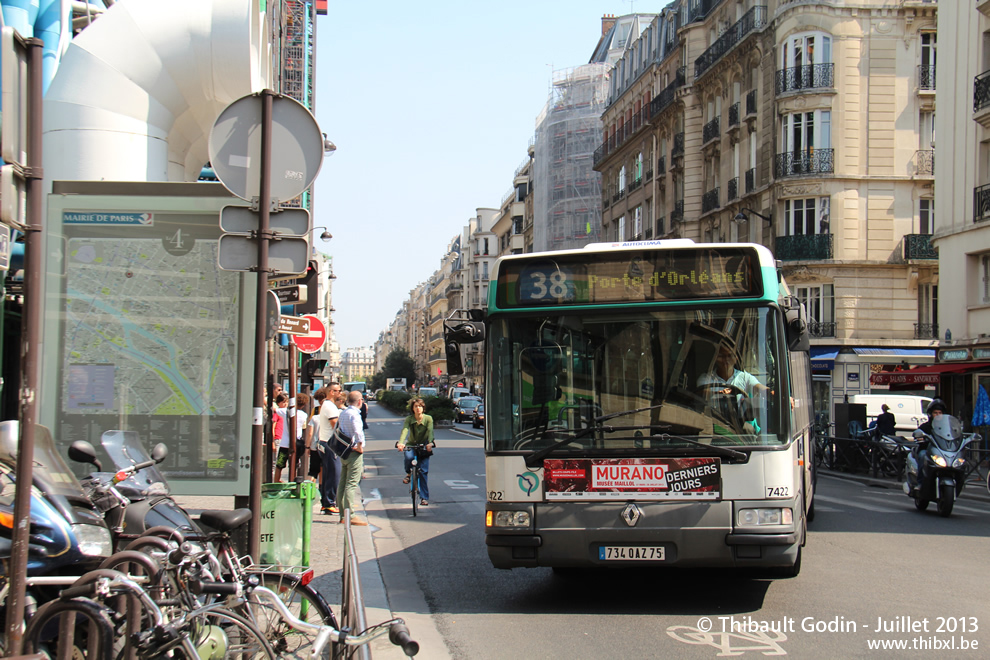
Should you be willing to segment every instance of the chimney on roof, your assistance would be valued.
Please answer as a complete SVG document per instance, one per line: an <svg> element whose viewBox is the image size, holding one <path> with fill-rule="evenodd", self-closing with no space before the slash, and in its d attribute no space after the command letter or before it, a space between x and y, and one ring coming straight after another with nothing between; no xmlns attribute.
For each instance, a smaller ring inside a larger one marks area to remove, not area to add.
<svg viewBox="0 0 990 660"><path fill-rule="evenodd" d="M614 15L606 14L602 16L602 36L604 37L614 26L616 21Z"/></svg>

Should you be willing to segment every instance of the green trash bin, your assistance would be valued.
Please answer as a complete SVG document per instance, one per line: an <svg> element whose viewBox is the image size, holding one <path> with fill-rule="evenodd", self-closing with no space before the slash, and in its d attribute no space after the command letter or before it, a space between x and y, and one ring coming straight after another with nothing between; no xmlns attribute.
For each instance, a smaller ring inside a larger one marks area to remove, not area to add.
<svg viewBox="0 0 990 660"><path fill-rule="evenodd" d="M300 483L270 483L262 485L262 506L260 532L260 556L257 563L264 565L297 566L310 566L310 542L312 522L312 510L314 499L319 496L315 483L308 481Z"/></svg>

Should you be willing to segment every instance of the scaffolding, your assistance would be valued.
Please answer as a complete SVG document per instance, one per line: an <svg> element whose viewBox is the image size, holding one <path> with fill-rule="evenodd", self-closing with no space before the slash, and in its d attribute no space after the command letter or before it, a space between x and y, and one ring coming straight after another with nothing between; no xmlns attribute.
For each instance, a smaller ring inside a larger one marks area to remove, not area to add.
<svg viewBox="0 0 990 660"><path fill-rule="evenodd" d="M607 95L606 63L594 63L553 72L550 96L537 121L534 162L534 250L539 251L579 248L601 239L601 174L593 170L593 153L602 141L601 117L606 107Z"/></svg>

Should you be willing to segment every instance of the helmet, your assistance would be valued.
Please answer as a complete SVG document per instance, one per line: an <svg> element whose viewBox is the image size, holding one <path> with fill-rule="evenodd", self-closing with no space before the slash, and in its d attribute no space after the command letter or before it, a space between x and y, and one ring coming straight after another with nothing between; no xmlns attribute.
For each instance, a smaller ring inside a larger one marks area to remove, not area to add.
<svg viewBox="0 0 990 660"><path fill-rule="evenodd" d="M945 403L940 399L936 398L931 401L928 406L926 410L926 414L930 417L932 415L933 411L938 410L944 414L948 412Z"/></svg>

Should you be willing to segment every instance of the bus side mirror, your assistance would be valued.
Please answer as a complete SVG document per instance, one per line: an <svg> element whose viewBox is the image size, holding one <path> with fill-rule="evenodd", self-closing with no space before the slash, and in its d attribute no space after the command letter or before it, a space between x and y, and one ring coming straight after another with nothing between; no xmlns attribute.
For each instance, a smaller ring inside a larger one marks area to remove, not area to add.
<svg viewBox="0 0 990 660"><path fill-rule="evenodd" d="M466 343L475 343L485 340L485 327L482 321L466 321L450 322L444 322L444 340L447 371L448 375L459 375L464 373L463 364L460 351L460 345Z"/></svg>
<svg viewBox="0 0 990 660"><path fill-rule="evenodd" d="M789 350L810 352L810 332L803 306L797 298L792 297L785 299L785 333Z"/></svg>
<svg viewBox="0 0 990 660"><path fill-rule="evenodd" d="M464 374L464 370L460 350L460 345L456 342L447 340L445 331L445 347L446 367L448 375L452 376Z"/></svg>

